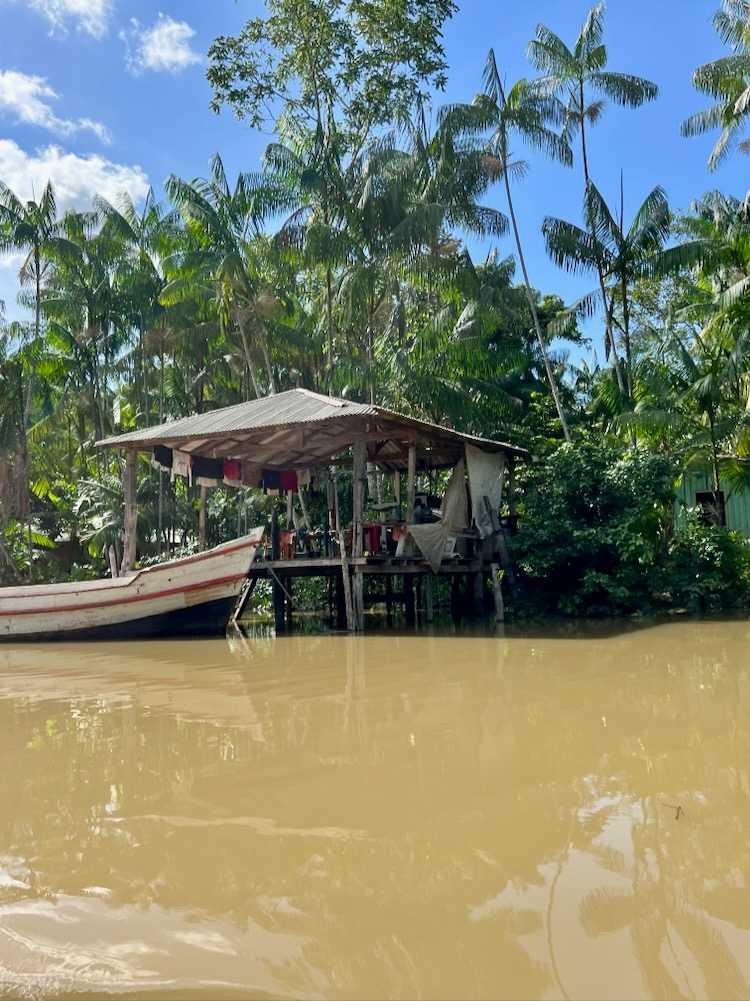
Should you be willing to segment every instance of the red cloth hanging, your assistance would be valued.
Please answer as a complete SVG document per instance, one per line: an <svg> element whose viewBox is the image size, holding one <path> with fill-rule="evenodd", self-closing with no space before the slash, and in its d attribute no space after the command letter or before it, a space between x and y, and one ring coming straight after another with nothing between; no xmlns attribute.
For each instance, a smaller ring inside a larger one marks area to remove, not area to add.
<svg viewBox="0 0 750 1001"><path fill-rule="evenodd" d="M373 553L379 552L381 547L381 536L382 526L378 524L367 524L363 526L365 548L368 552Z"/></svg>
<svg viewBox="0 0 750 1001"><path fill-rule="evenodd" d="M280 489L285 492L291 491L296 493L298 490L298 481L297 472L293 470L280 471Z"/></svg>
<svg viewBox="0 0 750 1001"><path fill-rule="evenodd" d="M236 481L240 481L242 478L242 465L240 460L225 459L223 463L223 477L225 480Z"/></svg>

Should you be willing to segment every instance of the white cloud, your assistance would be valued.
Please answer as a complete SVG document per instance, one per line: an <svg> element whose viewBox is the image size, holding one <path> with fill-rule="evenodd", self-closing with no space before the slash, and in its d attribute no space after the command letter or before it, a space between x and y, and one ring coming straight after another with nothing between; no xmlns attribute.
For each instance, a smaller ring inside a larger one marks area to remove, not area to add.
<svg viewBox="0 0 750 1001"><path fill-rule="evenodd" d="M62 213L69 209L81 210L90 208L94 195L98 194L115 203L122 192L127 192L136 203L145 198L149 188L148 178L140 166L119 164L98 155L79 156L52 145L29 154L11 140L0 139L0 176L21 200L39 196L49 180L52 180L56 193L58 211ZM0 299L5 301L7 320L24 318L24 311L14 302L18 291L17 272L21 263L15 255L0 256Z"/></svg>
<svg viewBox="0 0 750 1001"><path fill-rule="evenodd" d="M11 140L0 139L0 178L22 199L39 196L48 180L52 180L56 193L59 211L90 208L93 195L99 194L110 200L115 200L120 193L127 192L136 202L146 197L149 187L147 176L140 166L119 164L95 154L80 156L52 145L29 154Z"/></svg>
<svg viewBox="0 0 750 1001"><path fill-rule="evenodd" d="M131 19L130 28L120 32L120 37L126 47L126 63L129 69L136 74L146 70L158 72L178 73L190 66L202 62L200 54L193 50L190 43L196 32L187 22L176 20L160 12L156 21L150 28L144 28L136 18Z"/></svg>
<svg viewBox="0 0 750 1001"><path fill-rule="evenodd" d="M60 96L52 89L44 78L25 74L11 70L4 71L0 70L0 113L7 111L19 122L38 126L66 136L81 131L92 131L101 141L106 143L110 141L109 133L104 125L89 118L69 119L57 117L49 103Z"/></svg>
<svg viewBox="0 0 750 1001"><path fill-rule="evenodd" d="M52 31L58 30L66 31L69 22L75 23L78 29L98 39L107 33L109 20L114 5L113 0L26 0L29 6L43 14L50 23Z"/></svg>

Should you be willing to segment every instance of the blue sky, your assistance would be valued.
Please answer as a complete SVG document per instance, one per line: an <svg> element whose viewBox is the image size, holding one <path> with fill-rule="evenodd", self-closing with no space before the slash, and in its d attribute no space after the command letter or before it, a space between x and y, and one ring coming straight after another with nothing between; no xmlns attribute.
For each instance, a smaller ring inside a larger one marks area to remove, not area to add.
<svg viewBox="0 0 750 1001"><path fill-rule="evenodd" d="M158 192L170 171L189 177L204 174L212 152L220 151L230 171L255 168L270 136L250 130L227 113L216 117L208 108L210 92L204 76L206 49L215 35L236 31L246 18L263 12L260 0L184 0L153 5L139 0L2 0L4 33L0 59L0 176L23 197L52 175L63 207L83 207L97 190L111 198L122 187L139 197L150 182ZM705 167L711 139L682 140L678 131L682 119L705 104L689 83L693 68L725 51L710 25L718 0L609 0L606 18L610 68L649 77L661 86L659 100L636 111L610 107L591 137L591 168L595 181L608 198L618 196L620 169L624 170L627 218L656 183L664 186L675 209L687 208L693 198L715 187L743 196L748 186L748 160L738 153L712 176ZM500 4L489 0L465 0L444 34L450 68L448 88L436 101L469 100L479 87L483 63L490 44L508 80L533 73L523 53L540 20L572 43L588 8L587 0L537 0L533 3ZM554 291L571 300L591 287L591 281L567 276L547 260L539 232L545 214L579 220L582 189L579 162L571 171L549 164L533 153L529 175L517 188L517 207L527 246L532 282L545 291ZM15 300L15 261L0 262L0 293L10 317L19 315ZM473 244L472 250L479 260L489 248ZM487 201L503 207L499 189ZM507 239L498 246L504 255L513 250Z"/></svg>

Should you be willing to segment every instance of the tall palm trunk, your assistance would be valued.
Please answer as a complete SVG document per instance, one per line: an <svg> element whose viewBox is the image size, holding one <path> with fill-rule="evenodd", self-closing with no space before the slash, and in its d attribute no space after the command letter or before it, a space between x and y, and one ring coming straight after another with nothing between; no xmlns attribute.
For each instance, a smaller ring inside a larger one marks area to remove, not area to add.
<svg viewBox="0 0 750 1001"><path fill-rule="evenodd" d="M556 379L552 369L528 273L512 197L508 171L507 136L503 129L502 140L502 168L505 191L520 265L522 270L526 295L533 320L536 334L543 360L546 374L566 442L570 443L572 439L560 397ZM506 104L504 87L498 81L501 106L504 110Z"/></svg>
<svg viewBox="0 0 750 1001"><path fill-rule="evenodd" d="M607 294L604 276L603 265L599 255L597 253L596 266L605 317L605 337L611 351L619 390L623 396L628 395L621 368L619 356L612 328L611 312L607 306ZM593 235L593 222L590 209L590 187L591 181L589 169L585 129L585 118L583 113L584 103L584 95L583 80L580 83L581 131L582 158L585 186L586 226Z"/></svg>
<svg viewBox="0 0 750 1001"><path fill-rule="evenodd" d="M263 394L258 383L255 371L255 367L250 348L246 330L242 320L238 315L237 323L241 339L245 361L256 398L260 399Z"/></svg>
<svg viewBox="0 0 750 1001"><path fill-rule="evenodd" d="M528 274L513 203L508 175L506 159L503 165L503 172L507 201L519 259L522 270L527 300L532 314L536 335L544 363L547 378L553 397L566 442L570 443L572 439L562 405L555 377L551 365L539 318L538 312Z"/></svg>

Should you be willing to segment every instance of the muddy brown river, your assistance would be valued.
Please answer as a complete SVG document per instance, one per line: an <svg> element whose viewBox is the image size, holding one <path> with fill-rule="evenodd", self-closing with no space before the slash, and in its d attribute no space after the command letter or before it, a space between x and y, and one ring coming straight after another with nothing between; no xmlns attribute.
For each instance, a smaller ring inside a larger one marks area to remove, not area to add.
<svg viewBox="0 0 750 1001"><path fill-rule="evenodd" d="M121 993L143 999L304 998L510 998L516 999L744 998L750 997L750 622L674 622L640 628L540 631L523 635L300 636L150 643L0 647L0 996L14 998L104 998Z"/></svg>

